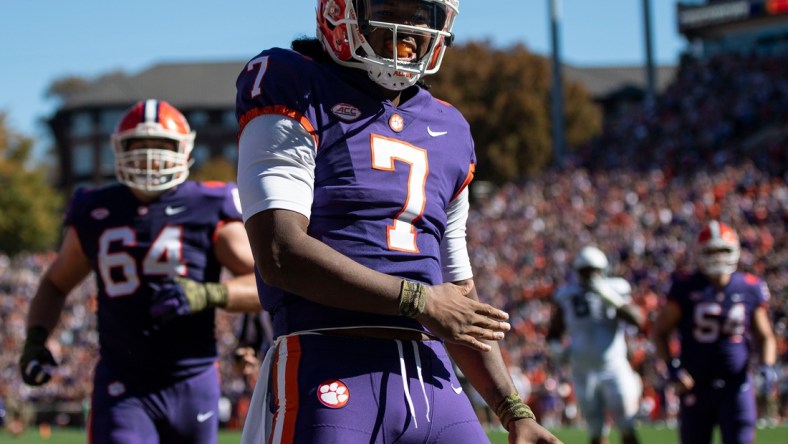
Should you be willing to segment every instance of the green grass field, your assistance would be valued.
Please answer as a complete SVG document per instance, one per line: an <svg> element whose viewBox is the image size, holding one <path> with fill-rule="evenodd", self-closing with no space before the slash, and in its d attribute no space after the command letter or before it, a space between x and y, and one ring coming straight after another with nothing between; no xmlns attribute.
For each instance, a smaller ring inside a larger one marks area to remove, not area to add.
<svg viewBox="0 0 788 444"><path fill-rule="evenodd" d="M40 437L37 431L32 430L20 437L13 437L5 432L0 433L0 444L82 444L86 441L84 431L69 429L54 429L51 436L47 439ZM639 431L642 444L678 444L677 431L673 429L646 427L641 427ZM756 444L788 444L788 423L778 428L765 428L757 430ZM553 433L566 444L587 444L587 439L584 430L567 428L554 430ZM237 444L240 440L240 432L221 432L219 444ZM500 432L490 432L490 437L492 444L507 444L507 434ZM617 444L620 442L614 431L610 443ZM715 436L714 444L720 444L719 436Z"/></svg>

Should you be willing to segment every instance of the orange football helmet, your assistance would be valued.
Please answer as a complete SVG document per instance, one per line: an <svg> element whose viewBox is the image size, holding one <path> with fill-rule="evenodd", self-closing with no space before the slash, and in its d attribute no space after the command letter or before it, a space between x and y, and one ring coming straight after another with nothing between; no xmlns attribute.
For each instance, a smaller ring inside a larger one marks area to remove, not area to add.
<svg viewBox="0 0 788 444"><path fill-rule="evenodd" d="M172 188L185 181L189 176L190 157L193 147L195 135L183 114L167 102L153 99L148 99L137 103L127 110L119 121L111 138L115 153L116 176L121 183L146 193L156 194ZM161 139L174 141L177 147L175 151L159 148L128 149L128 142L133 139Z"/></svg>
<svg viewBox="0 0 788 444"><path fill-rule="evenodd" d="M698 239L698 258L701 271L705 274L713 277L730 274L736 271L740 255L740 244L739 239L735 231L729 226L719 221L713 220L706 224L704 228L700 233Z"/></svg>
<svg viewBox="0 0 788 444"><path fill-rule="evenodd" d="M459 11L459 0L409 0L397 2L390 0L318 0L317 13L317 36L332 59L342 65L366 70L373 81L390 90L401 90L413 85L423 76L436 73L440 66L446 48L453 40L452 28ZM369 43L369 37L372 32L382 29L390 33L390 48L393 52L392 56L378 54ZM408 57L414 48L402 42L410 36L429 36L426 54L419 57ZM409 18L396 18L403 13L402 8L411 8L404 11Z"/></svg>

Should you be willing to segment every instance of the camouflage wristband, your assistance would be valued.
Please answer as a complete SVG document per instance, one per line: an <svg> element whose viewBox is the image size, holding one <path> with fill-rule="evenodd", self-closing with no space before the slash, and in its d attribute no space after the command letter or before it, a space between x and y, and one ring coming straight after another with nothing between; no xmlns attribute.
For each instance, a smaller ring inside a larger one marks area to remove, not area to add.
<svg viewBox="0 0 788 444"><path fill-rule="evenodd" d="M181 286L184 294L189 303L192 312L198 312L210 307L226 307L229 297L229 291L226 285L222 283L209 282L201 283L187 278L177 277L175 280L177 284Z"/></svg>
<svg viewBox="0 0 788 444"><path fill-rule="evenodd" d="M529 406L525 404L517 393L513 393L504 398L498 405L495 410L495 412L504 428L508 430L508 426L512 421L525 418L535 420L535 416Z"/></svg>
<svg viewBox="0 0 788 444"><path fill-rule="evenodd" d="M207 304L210 307L226 307L229 299L229 292L227 286L223 283L205 283L205 285Z"/></svg>
<svg viewBox="0 0 788 444"><path fill-rule="evenodd" d="M426 304L427 290L426 286L420 283L406 280L403 280L401 285L398 311L401 316L416 317L424 312Z"/></svg>

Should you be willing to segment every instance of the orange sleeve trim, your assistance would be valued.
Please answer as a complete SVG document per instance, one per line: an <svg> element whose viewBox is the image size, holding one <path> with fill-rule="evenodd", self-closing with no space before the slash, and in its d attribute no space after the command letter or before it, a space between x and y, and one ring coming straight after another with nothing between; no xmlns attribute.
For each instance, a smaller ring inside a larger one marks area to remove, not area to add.
<svg viewBox="0 0 788 444"><path fill-rule="evenodd" d="M282 105L274 105L261 108L256 108L248 111L239 118L239 137L247 124L256 117L263 115L276 114L288 117L299 122L313 138L317 147L319 141L316 130L309 120L304 115L297 111Z"/></svg>
<svg viewBox="0 0 788 444"><path fill-rule="evenodd" d="M222 187L226 185L226 182L222 181L214 180L207 180L209 181L204 181L203 180L202 185L208 188L217 188Z"/></svg>
<svg viewBox="0 0 788 444"><path fill-rule="evenodd" d="M470 164L468 173L464 181L460 187L455 194L451 198L452 201L459 196L459 195L472 181L474 177L475 171L475 164Z"/></svg>
<svg viewBox="0 0 788 444"><path fill-rule="evenodd" d="M221 229L227 222L226 220L221 220L216 226L214 230L212 238L212 243L215 245L217 243L219 236L219 232Z"/></svg>

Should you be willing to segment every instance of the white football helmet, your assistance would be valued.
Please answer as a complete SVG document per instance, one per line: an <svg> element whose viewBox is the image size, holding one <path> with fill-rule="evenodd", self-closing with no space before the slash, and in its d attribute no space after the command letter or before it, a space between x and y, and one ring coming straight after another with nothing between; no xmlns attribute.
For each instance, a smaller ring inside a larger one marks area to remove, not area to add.
<svg viewBox="0 0 788 444"><path fill-rule="evenodd" d="M594 246L586 246L578 252L572 264L574 269L578 270L590 268L602 271L606 270L609 264L608 260L604 252L603 252L598 248Z"/></svg>
<svg viewBox="0 0 788 444"><path fill-rule="evenodd" d="M195 136L183 114L167 102L149 99L137 103L127 110L119 121L111 138L115 153L116 176L119 182L148 194L157 194L174 187L186 180L189 174L190 158ZM177 147L176 151L158 148L126 149L130 139L162 139L174 141Z"/></svg>
<svg viewBox="0 0 788 444"><path fill-rule="evenodd" d="M740 255L740 243L736 233L730 226L715 220L708 223L700 233L698 239L698 255L699 267L704 274L711 277L717 277L730 274L736 271Z"/></svg>
<svg viewBox="0 0 788 444"><path fill-rule="evenodd" d="M436 73L439 69L446 48L453 40L452 28L459 11L459 0L318 0L317 13L317 36L325 49L334 60L341 65L366 70L372 80L389 90L399 91L415 84L422 76ZM378 54L370 43L370 36L383 31L390 33L384 38L390 54ZM415 42L424 38L428 39L420 45Z"/></svg>

